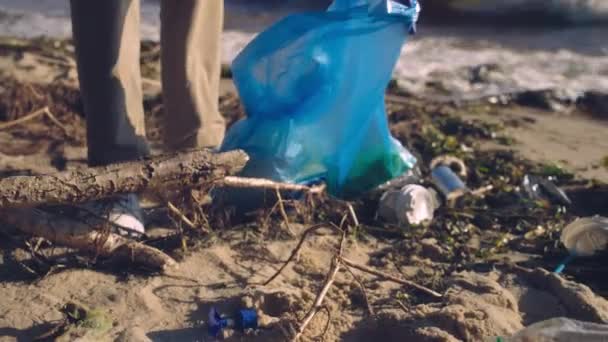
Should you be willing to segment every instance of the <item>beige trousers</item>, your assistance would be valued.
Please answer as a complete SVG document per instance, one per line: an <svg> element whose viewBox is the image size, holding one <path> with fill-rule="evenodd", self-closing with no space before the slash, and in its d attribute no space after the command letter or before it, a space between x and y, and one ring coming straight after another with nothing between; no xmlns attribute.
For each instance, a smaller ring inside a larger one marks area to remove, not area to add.
<svg viewBox="0 0 608 342"><path fill-rule="evenodd" d="M145 133L140 67L140 0L71 0L72 27L82 96L87 122L88 155L90 165L100 165L139 158L149 153ZM220 73L220 40L223 23L223 0L161 0L161 48L163 97L166 113L165 118L166 144L169 149L176 150L187 148L218 146L224 137L225 124L218 108Z"/></svg>

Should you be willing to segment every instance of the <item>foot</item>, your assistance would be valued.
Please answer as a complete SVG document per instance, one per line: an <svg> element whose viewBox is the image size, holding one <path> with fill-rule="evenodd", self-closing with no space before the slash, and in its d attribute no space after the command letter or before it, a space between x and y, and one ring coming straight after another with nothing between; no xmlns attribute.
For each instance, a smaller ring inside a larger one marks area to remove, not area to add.
<svg viewBox="0 0 608 342"><path fill-rule="evenodd" d="M145 233L145 229L143 221L143 215L140 207L138 197L134 194L128 194L89 203L79 207L88 213L105 220L110 224L113 231L119 234L134 237L139 237Z"/></svg>

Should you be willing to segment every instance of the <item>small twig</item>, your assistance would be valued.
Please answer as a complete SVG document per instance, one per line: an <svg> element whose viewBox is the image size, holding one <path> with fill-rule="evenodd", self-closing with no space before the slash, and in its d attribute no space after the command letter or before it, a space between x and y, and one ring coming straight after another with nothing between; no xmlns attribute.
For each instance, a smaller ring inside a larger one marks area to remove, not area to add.
<svg viewBox="0 0 608 342"><path fill-rule="evenodd" d="M64 135L67 137L69 132L66 126L61 123L50 110L48 107L45 107L45 113L48 118L63 131Z"/></svg>
<svg viewBox="0 0 608 342"><path fill-rule="evenodd" d="M263 222L264 224L269 225L270 225L271 221L271 218L273 214L278 207L279 205L279 203L278 200L268 212Z"/></svg>
<svg viewBox="0 0 608 342"><path fill-rule="evenodd" d="M359 270L385 279L396 283L415 288L419 290L435 297L439 298L443 297L441 294L428 288L410 281L392 276L388 274L377 271L366 266L361 265L347 259L341 256L341 261L348 266Z"/></svg>
<svg viewBox="0 0 608 342"><path fill-rule="evenodd" d="M488 185L471 191L471 194L476 197L481 197L485 196L485 194L495 189L493 185Z"/></svg>
<svg viewBox="0 0 608 342"><path fill-rule="evenodd" d="M266 286L279 276L288 265L296 256L302 247L305 240L308 235L317 230L321 228L328 227L335 228L332 226L324 223L322 224L315 225L309 228L303 233L301 238L296 247L292 252L290 256L274 275L272 275L267 281L262 284Z"/></svg>
<svg viewBox="0 0 608 342"><path fill-rule="evenodd" d="M505 261L507 262L502 262L498 265L505 267L510 270L513 271L521 272L525 274L528 274L533 272L534 271L533 269L521 266L511 261Z"/></svg>
<svg viewBox="0 0 608 342"><path fill-rule="evenodd" d="M32 85L31 83L26 83L25 85L36 98L40 100L44 99L44 96L39 93Z"/></svg>
<svg viewBox="0 0 608 342"><path fill-rule="evenodd" d="M486 194L494 189L493 185L489 185L477 189L472 191L468 190L457 190L453 192L447 196L448 202L453 203L454 203L459 199L468 194L472 196L481 198L485 197ZM458 215L462 216L466 214L460 213L456 215ZM449 207L453 207L451 204Z"/></svg>
<svg viewBox="0 0 608 342"><path fill-rule="evenodd" d="M48 106L42 108L28 114L17 119L6 123L0 124L0 131L3 130L9 129L18 125L23 124L36 118L40 116L44 115L62 130L67 137L69 131L66 126L61 123L53 114L50 110Z"/></svg>
<svg viewBox="0 0 608 342"><path fill-rule="evenodd" d="M341 218L340 225L339 224L338 229L343 230L345 224L346 224L348 216L348 214L344 214L346 215L343 215L342 220Z"/></svg>
<svg viewBox="0 0 608 342"><path fill-rule="evenodd" d="M193 191L189 191L190 199L196 204L196 208L198 212L198 218L203 221L202 225L202 229L209 233L211 233L213 229L207 215L203 209L203 207L205 203L194 195ZM205 193L210 193L209 189L205 188L204 188L202 192Z"/></svg>
<svg viewBox="0 0 608 342"><path fill-rule="evenodd" d="M76 66L75 62L71 60L67 61L58 59L58 58L40 55L38 55L34 57L42 62L52 65L62 66L63 67L72 68Z"/></svg>
<svg viewBox="0 0 608 342"><path fill-rule="evenodd" d="M196 230L200 229L204 231L206 231L207 230L203 227L199 227L187 217L174 205L170 202L167 202L167 208L175 215L185 224L190 228L194 230Z"/></svg>
<svg viewBox="0 0 608 342"><path fill-rule="evenodd" d="M333 229L337 229L341 230L342 234L340 239L339 244L337 255L340 259L342 257L345 245L347 230L346 230L341 227L337 227L332 223L331 225L335 228Z"/></svg>
<svg viewBox="0 0 608 342"><path fill-rule="evenodd" d="M283 199L280 193L280 191L277 187L276 191L276 195L277 197L279 210L284 221L287 230L291 237L294 237L295 235L294 231L291 228L288 216L287 215L284 205Z"/></svg>
<svg viewBox="0 0 608 342"><path fill-rule="evenodd" d="M206 214L201 210L199 214L200 219L203 220L203 224L201 228L203 230L208 233L211 233L212 229L211 224Z"/></svg>
<svg viewBox="0 0 608 342"><path fill-rule="evenodd" d="M411 313L410 312L407 307L401 300L397 299L396 298L396 302L401 309L407 314Z"/></svg>
<svg viewBox="0 0 608 342"><path fill-rule="evenodd" d="M29 254L30 252L31 259L41 264L49 264L49 262L48 258L39 251L39 248L40 244L34 245L28 241L25 241L25 244L28 248ZM43 240L40 238L38 238L38 242L39 241Z"/></svg>
<svg viewBox="0 0 608 342"><path fill-rule="evenodd" d="M331 312L329 308L325 305L318 310L320 311L324 309L328 317L323 331L319 336L314 338L314 340L323 340L323 339L329 330L330 325L331 321Z"/></svg>
<svg viewBox="0 0 608 342"><path fill-rule="evenodd" d="M25 241L25 245L29 248L31 253L42 254L38 252L44 239L40 238L33 238L30 240L35 240L35 245L31 245L33 244L29 242L31 241Z"/></svg>
<svg viewBox="0 0 608 342"><path fill-rule="evenodd" d="M16 262L26 271L32 275L36 278L38 278L42 276L37 272L35 271L24 263L20 261L17 260Z"/></svg>
<svg viewBox="0 0 608 342"><path fill-rule="evenodd" d="M324 285L318 293L313 306L309 311L306 316L299 325L297 332L291 341L297 341L302 335L304 331L307 326L318 312L323 308L322 304L324 299L335 280L335 278L340 269L341 263L338 255L332 261L332 266L329 272Z"/></svg>
<svg viewBox="0 0 608 342"><path fill-rule="evenodd" d="M375 316L375 313L370 303L369 297L367 293L366 289L362 282L358 276L354 274L350 267L345 264L344 263L344 268L349 272L357 284L361 291L363 295L367 310L370 316Z"/></svg>
<svg viewBox="0 0 608 342"><path fill-rule="evenodd" d="M303 185L277 182L265 179L253 178L248 178L232 176L227 176L217 182L220 185L238 188L251 188L270 189L290 191L300 191L310 193L322 193L325 189L325 184L311 187Z"/></svg>
<svg viewBox="0 0 608 342"><path fill-rule="evenodd" d="M296 330L297 331L292 341L297 341L301 336L307 326L314 317L323 307L323 301L329 290L333 284L342 264L341 259L343 252L346 239L346 230L342 230L339 245L336 254L332 260L332 266L326 278L324 285L318 293L313 306L309 311L305 318L301 322ZM340 228L332 224L333 228L340 229ZM326 328L328 328L330 321L328 320Z"/></svg>
<svg viewBox="0 0 608 342"><path fill-rule="evenodd" d="M355 227L359 227L360 225L358 218L356 214L352 205L349 202L347 206L352 219L355 226Z"/></svg>
<svg viewBox="0 0 608 342"><path fill-rule="evenodd" d="M43 115L47 113L48 107L44 107L40 109L39 109L19 118L15 120L8 122L0 124L0 131L8 129L24 123Z"/></svg>

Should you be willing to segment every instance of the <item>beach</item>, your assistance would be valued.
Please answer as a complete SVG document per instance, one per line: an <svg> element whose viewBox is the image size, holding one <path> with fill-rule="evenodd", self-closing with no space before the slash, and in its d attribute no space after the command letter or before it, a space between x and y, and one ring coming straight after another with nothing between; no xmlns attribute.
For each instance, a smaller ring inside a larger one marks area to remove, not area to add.
<svg viewBox="0 0 608 342"><path fill-rule="evenodd" d="M259 317L259 329L226 329L221 339L228 341L286 341L312 311L317 313L303 332L301 341L407 341L440 342L500 340L538 322L558 316L608 325L608 285L606 281L605 252L590 258L576 258L559 274L552 272L569 254L560 243L560 231L579 217L608 214L608 28L602 22L606 1L552 1L556 7L538 7L539 0L502 1L499 7L490 7L484 1L428 1L428 15L404 46L385 96L387 120L392 136L417 155L423 176L418 183L429 189L437 188L429 170L436 156L458 156L467 168L458 172L470 191L452 200L436 191L439 205L432 220L419 225L390 222L379 216L380 194L374 191L348 201L312 191L296 198L291 190L242 217L210 200L221 182L142 195L147 231L141 243L176 261L177 267L163 273L137 263L134 253L124 259L70 248L22 232L28 230L2 220L25 211L0 208L0 341L58 340L137 342L214 341L208 331L213 308L228 317L249 308ZM5 178L77 171L87 166L86 127L70 33L69 2L58 0L0 0L0 177ZM220 109L229 127L247 115L232 81L231 62L257 34L285 15L324 9L325 1L226 1L225 29L222 39L222 79ZM146 134L155 156L161 153L164 111L160 78L159 0L142 1L141 56ZM540 190L531 196L524 185L529 176L541 177L563 190L572 202L569 206ZM511 23L509 15L517 15L521 6L536 6L536 13L559 13L557 20L529 25ZM70 219L68 208L43 206L39 209ZM583 20L563 20L573 13L587 13Z"/></svg>

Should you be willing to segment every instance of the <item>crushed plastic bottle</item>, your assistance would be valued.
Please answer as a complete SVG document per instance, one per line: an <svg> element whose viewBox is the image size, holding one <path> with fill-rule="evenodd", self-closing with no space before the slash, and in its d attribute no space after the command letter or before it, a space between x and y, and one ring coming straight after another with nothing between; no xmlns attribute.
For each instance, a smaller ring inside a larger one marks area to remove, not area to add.
<svg viewBox="0 0 608 342"><path fill-rule="evenodd" d="M554 179L530 175L526 175L522 182L522 188L526 197L533 200L548 200L555 203L563 205L571 205L572 203L570 199L565 192L554 183Z"/></svg>
<svg viewBox="0 0 608 342"><path fill-rule="evenodd" d="M590 217L578 219L567 226L563 229L560 240L573 256L592 256L599 252L608 248L608 218L598 216Z"/></svg>
<svg viewBox="0 0 608 342"><path fill-rule="evenodd" d="M393 190L397 190L402 188L407 185L412 184L419 184L423 178L422 170L417 165L405 173L398 177L392 179L382 184L375 188L372 192L382 194L389 191Z"/></svg>
<svg viewBox="0 0 608 342"><path fill-rule="evenodd" d="M417 159L390 135L386 117L384 94L403 45L409 33L414 31L420 8L416 0L399 1L381 0L335 0L326 12L313 12L288 16L257 36L236 58L232 67L234 81L248 116L231 127L221 147L222 151L241 149L248 153L250 161L242 172L242 176L267 178L283 182L306 183L322 180L326 182L330 194L345 198L356 196L407 172L415 165Z"/></svg>
<svg viewBox="0 0 608 342"><path fill-rule="evenodd" d="M608 248L608 218L597 216L578 219L567 226L562 231L560 240L569 252L568 256L555 268L554 273L561 273L572 260L576 257L587 257L592 256L599 252Z"/></svg>
<svg viewBox="0 0 608 342"><path fill-rule="evenodd" d="M433 220L434 216L434 211L439 207L437 196L421 185L409 184L398 190L392 190L388 191L381 197L379 206L378 215L388 222L397 223L401 225L418 225L424 222L429 222Z"/></svg>

